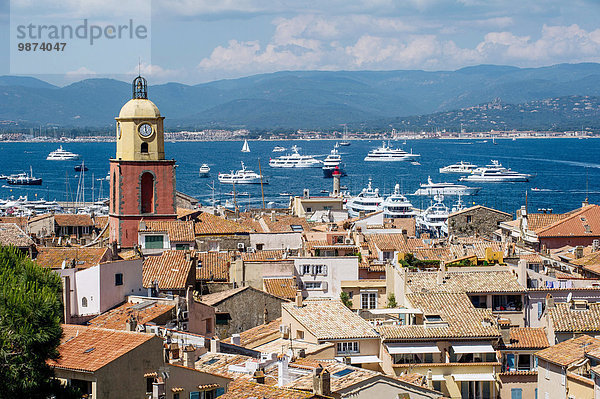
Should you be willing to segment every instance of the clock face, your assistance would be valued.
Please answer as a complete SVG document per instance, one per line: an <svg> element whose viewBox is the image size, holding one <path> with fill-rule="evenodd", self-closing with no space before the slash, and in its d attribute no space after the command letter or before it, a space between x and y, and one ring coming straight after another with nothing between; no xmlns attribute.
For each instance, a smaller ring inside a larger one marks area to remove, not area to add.
<svg viewBox="0 0 600 399"><path fill-rule="evenodd" d="M147 123L144 123L140 125L138 129L139 133L141 136L146 138L151 136L153 132L152 126L151 125Z"/></svg>

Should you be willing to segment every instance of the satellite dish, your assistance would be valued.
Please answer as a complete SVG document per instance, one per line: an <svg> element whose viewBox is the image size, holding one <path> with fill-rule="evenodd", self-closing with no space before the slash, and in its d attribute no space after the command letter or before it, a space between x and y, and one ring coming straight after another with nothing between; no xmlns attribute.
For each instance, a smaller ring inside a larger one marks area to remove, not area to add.
<svg viewBox="0 0 600 399"><path fill-rule="evenodd" d="M572 297L572 293L569 293L566 300L568 304L570 301L571 303Z"/></svg>

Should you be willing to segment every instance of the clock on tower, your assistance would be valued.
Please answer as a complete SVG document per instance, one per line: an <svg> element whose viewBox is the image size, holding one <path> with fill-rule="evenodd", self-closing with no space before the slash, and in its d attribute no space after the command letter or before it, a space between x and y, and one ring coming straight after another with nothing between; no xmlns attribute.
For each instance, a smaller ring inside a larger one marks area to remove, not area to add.
<svg viewBox="0 0 600 399"><path fill-rule="evenodd" d="M132 86L132 98L121 109L117 119L117 148L115 158L110 160L110 236L111 243L115 241L125 248L130 248L138 243L138 225L141 220L176 220L175 189L175 160L165 160L163 118L158 108L148 97L146 78L139 76L134 79Z"/></svg>

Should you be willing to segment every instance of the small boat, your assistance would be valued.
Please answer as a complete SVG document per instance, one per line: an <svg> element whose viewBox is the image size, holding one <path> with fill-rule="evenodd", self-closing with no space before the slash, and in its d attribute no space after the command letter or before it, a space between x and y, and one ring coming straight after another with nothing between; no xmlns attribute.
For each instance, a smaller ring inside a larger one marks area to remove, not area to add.
<svg viewBox="0 0 600 399"><path fill-rule="evenodd" d="M288 192L283 192L279 193L279 197L280 196L288 197L293 195L292 194Z"/></svg>
<svg viewBox="0 0 600 399"><path fill-rule="evenodd" d="M420 166L421 165L420 163L416 161L412 161L411 164L412 165L416 166Z"/></svg>
<svg viewBox="0 0 600 399"><path fill-rule="evenodd" d="M85 165L83 161L81 164L75 166L74 169L75 171L80 172L84 171L88 171L88 167L86 166Z"/></svg>
<svg viewBox="0 0 600 399"><path fill-rule="evenodd" d="M321 189L323 190L320 190L320 193L328 194L329 192L329 191L325 189Z"/></svg>
<svg viewBox="0 0 600 399"><path fill-rule="evenodd" d="M7 175L0 175L0 180L6 180L9 176Z"/></svg>
<svg viewBox="0 0 600 399"><path fill-rule="evenodd" d="M247 140L245 140L243 146L241 150L241 152L250 152L250 150L249 145Z"/></svg>
<svg viewBox="0 0 600 399"><path fill-rule="evenodd" d="M285 147L277 146L273 148L272 152L282 152L286 150L286 148Z"/></svg>
<svg viewBox="0 0 600 399"><path fill-rule="evenodd" d="M247 192L234 192L233 191L225 193L225 195L229 196L244 197L248 197L251 195Z"/></svg>
<svg viewBox="0 0 600 399"><path fill-rule="evenodd" d="M79 154L76 154L63 149L62 146L58 146L60 147L56 150L52 152L47 156L46 160L54 160L58 161L67 160L74 160L79 158Z"/></svg>
<svg viewBox="0 0 600 399"><path fill-rule="evenodd" d="M210 169L210 167L206 164L202 164L200 168L199 169L199 177L206 178L204 177L209 177Z"/></svg>
<svg viewBox="0 0 600 399"><path fill-rule="evenodd" d="M352 144L348 141L342 141L338 143L340 144L338 145L343 146L349 146Z"/></svg>
<svg viewBox="0 0 600 399"><path fill-rule="evenodd" d="M7 183L10 185L42 185L42 179L33 177L31 166L30 168L30 174L24 173L20 173L16 175L12 175L7 178Z"/></svg>

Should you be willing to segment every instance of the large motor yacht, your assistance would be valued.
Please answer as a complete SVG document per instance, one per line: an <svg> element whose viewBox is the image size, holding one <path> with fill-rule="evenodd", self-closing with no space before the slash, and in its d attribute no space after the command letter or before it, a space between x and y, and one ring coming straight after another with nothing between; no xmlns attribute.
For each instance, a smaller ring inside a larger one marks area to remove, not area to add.
<svg viewBox="0 0 600 399"><path fill-rule="evenodd" d="M341 163L341 157L338 151L338 144L336 144L328 156L324 159L322 168L324 175L324 177L328 178L332 177L332 174L336 167L338 167L340 171L342 176L346 175L345 171L340 167Z"/></svg>
<svg viewBox="0 0 600 399"><path fill-rule="evenodd" d="M491 160L492 163L483 167L478 168L472 171L471 174L465 177L461 177L460 181L490 182L527 182L532 175L517 172L504 167L496 160Z"/></svg>
<svg viewBox="0 0 600 399"><path fill-rule="evenodd" d="M427 182L420 184L420 188L413 195L432 196L439 194L448 195L475 195L481 189L478 187L470 187L463 185L452 183L443 182L437 183L433 183L430 176Z"/></svg>
<svg viewBox="0 0 600 399"><path fill-rule="evenodd" d="M460 161L460 162L440 168L439 169L439 173L451 173L468 174L470 173L477 168L477 165L472 164L468 162Z"/></svg>
<svg viewBox="0 0 600 399"><path fill-rule="evenodd" d="M412 161L420 156L419 154L413 154L412 151L409 153L399 148L394 149L389 146L389 144L384 141L381 147L371 150L364 159L364 161L378 161L382 162L405 161Z"/></svg>
<svg viewBox="0 0 600 399"><path fill-rule="evenodd" d="M448 235L448 229L447 220L451 210L443 203L444 195L438 195L434 197L435 202L420 214L416 217L416 226L419 234L426 233L430 234L434 238L439 238Z"/></svg>
<svg viewBox="0 0 600 399"><path fill-rule="evenodd" d="M322 162L309 155L300 155L297 146L292 146L292 154L283 155L277 158L272 158L269 162L269 166L275 168L306 168L319 167L322 163Z"/></svg>
<svg viewBox="0 0 600 399"><path fill-rule="evenodd" d="M61 145L57 150L53 151L47 156L46 160L56 160L60 161L65 160L74 160L79 158L79 155L63 149Z"/></svg>
<svg viewBox="0 0 600 399"><path fill-rule="evenodd" d="M199 169L199 177L204 178L209 177L210 170L211 170L208 164L202 164L200 168Z"/></svg>
<svg viewBox="0 0 600 399"><path fill-rule="evenodd" d="M231 173L218 173L218 179L220 183L251 184L261 184L261 176L253 171L246 168L243 162L241 162L241 169L234 172L232 169ZM267 180L263 176L262 181L263 184L268 184Z"/></svg>
<svg viewBox="0 0 600 399"><path fill-rule="evenodd" d="M358 217L360 212L371 213L380 210L383 199L379 193L379 189L373 189L371 179L369 179L367 188L363 188L361 192L355 197L349 198L346 204L346 208L348 211L349 217Z"/></svg>
<svg viewBox="0 0 600 399"><path fill-rule="evenodd" d="M385 199L382 204L385 218L408 218L415 217L417 213L411 204L406 197L401 194L399 184L395 184L394 193Z"/></svg>
<svg viewBox="0 0 600 399"><path fill-rule="evenodd" d="M30 174L25 173L25 172L14 175L8 176L6 180L9 185L42 185L42 179L34 177L32 172L32 168L30 168Z"/></svg>

